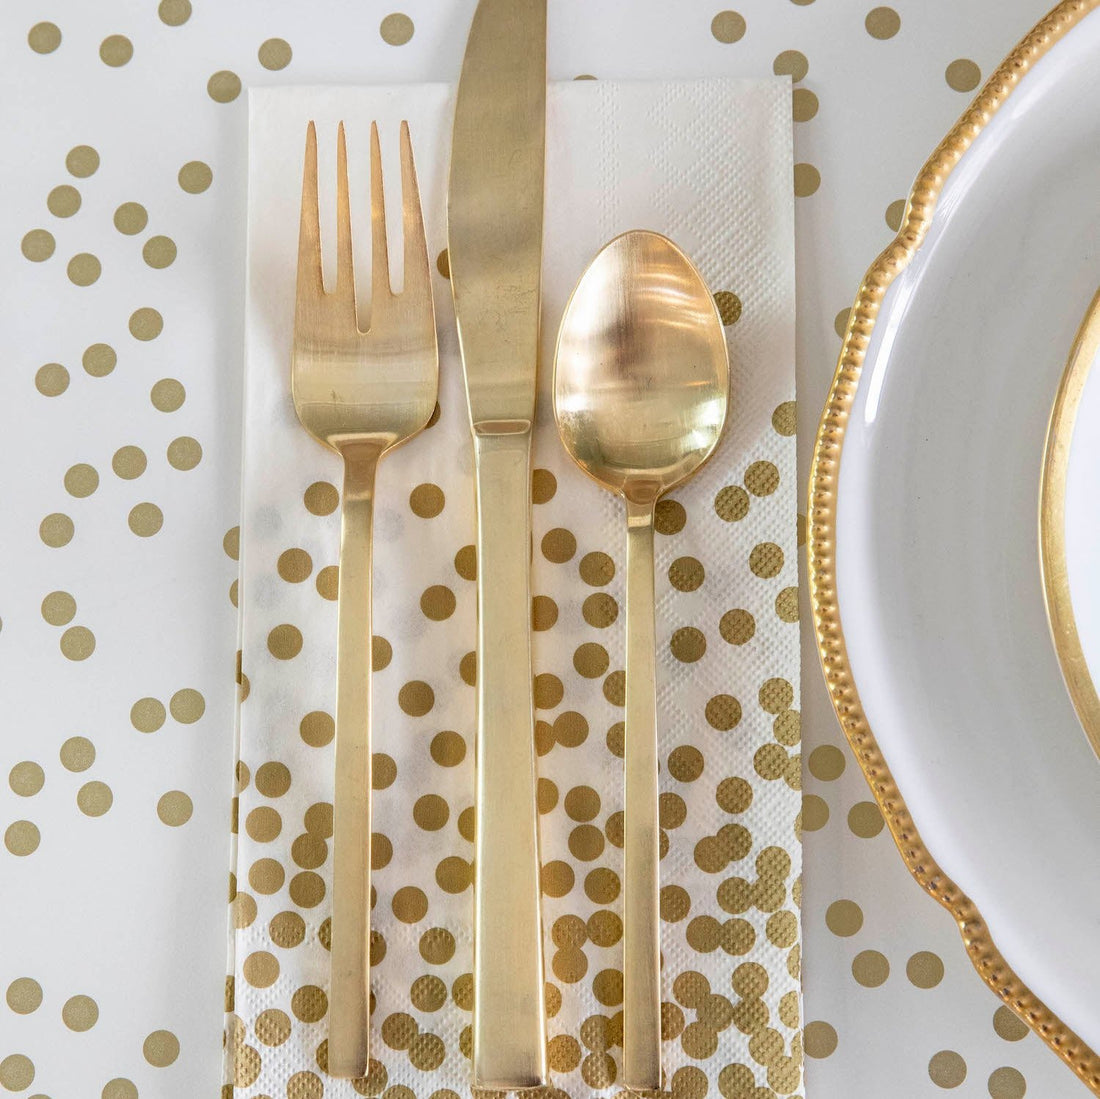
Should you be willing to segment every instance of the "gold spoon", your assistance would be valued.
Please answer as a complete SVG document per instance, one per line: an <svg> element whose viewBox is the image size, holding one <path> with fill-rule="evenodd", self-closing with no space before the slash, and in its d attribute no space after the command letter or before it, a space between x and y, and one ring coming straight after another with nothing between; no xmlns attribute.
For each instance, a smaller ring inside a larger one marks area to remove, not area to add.
<svg viewBox="0 0 1100 1099"><path fill-rule="evenodd" d="M555 417L564 447L585 473L626 501L628 537L625 766L624 1007L623 1085L636 1091L660 1088L660 961L658 920L659 856L653 529L656 502L665 492L689 478L714 451L726 421L730 370L723 328L713 297L693 264L675 244L655 232L631 231L612 240L593 260L570 297L559 332L553 380Z"/></svg>

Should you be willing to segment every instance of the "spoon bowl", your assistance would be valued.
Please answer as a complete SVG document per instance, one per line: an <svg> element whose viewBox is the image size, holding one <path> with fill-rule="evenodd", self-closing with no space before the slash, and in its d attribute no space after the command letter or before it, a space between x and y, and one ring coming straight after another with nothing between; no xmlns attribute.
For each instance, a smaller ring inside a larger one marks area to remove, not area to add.
<svg viewBox="0 0 1100 1099"><path fill-rule="evenodd" d="M660 955L658 911L659 857L653 526L656 503L662 494L690 477L714 452L722 433L728 409L729 362L723 327L713 297L693 264L675 244L659 234L636 230L614 239L598 254L580 280L566 308L559 334L554 371L554 410L563 445L579 466L599 484L626 499L627 523L626 676L623 947L624 999L622 1084L630 1090L645 1091L661 1088Z"/></svg>
<svg viewBox="0 0 1100 1099"><path fill-rule="evenodd" d="M605 488L629 498L654 499L692 475L716 448L725 422L728 402L728 359L722 323L712 295L690 259L671 241L655 232L633 231L615 238L593 260L576 287L565 310L555 355L554 410L563 445L580 467Z"/></svg>

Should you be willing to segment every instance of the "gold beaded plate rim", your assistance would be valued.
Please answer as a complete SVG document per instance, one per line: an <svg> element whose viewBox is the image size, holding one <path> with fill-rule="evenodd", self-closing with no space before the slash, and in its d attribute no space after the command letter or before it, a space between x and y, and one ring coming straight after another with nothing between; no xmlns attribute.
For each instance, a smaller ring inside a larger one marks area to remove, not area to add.
<svg viewBox="0 0 1100 1099"><path fill-rule="evenodd" d="M818 651L834 711L908 869L924 890L950 912L959 927L967 954L981 978L1077 1075L1094 1094L1100 1097L1100 1057L1022 982L999 951L977 906L944 872L922 840L862 708L848 656L837 599L835 557L838 473L847 425L860 382L865 356L882 301L891 283L913 260L927 234L940 193L955 166L1032 66L1100 4L1100 0L1063 0L1031 29L985 83L962 116L925 163L910 191L902 224L894 240L871 265L860 286L850 314L839 359L816 436L810 472L808 507L810 526L807 551L809 588Z"/></svg>

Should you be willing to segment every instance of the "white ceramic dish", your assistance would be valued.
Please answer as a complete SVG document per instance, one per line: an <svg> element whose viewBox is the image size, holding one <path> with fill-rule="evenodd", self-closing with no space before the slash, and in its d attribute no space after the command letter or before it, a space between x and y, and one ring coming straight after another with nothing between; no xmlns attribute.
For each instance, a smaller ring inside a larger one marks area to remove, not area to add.
<svg viewBox="0 0 1100 1099"><path fill-rule="evenodd" d="M904 228L861 290L818 441L812 491L811 580L819 641L836 708L912 872L956 917L981 975L1100 1093L1100 874L1100 763L1083 734L1061 677L1044 610L1036 520L1046 424L1069 349L1100 276L1100 14L1094 1L1061 4L992 78L970 112L935 154L914 190ZM1093 599L1100 604L1100 581L1093 575Z"/></svg>

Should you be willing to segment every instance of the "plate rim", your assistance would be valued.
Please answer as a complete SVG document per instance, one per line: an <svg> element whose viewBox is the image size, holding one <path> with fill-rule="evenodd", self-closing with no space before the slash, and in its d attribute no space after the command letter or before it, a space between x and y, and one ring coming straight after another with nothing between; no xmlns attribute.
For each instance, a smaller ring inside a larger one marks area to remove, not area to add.
<svg viewBox="0 0 1100 1099"><path fill-rule="evenodd" d="M1088 307L1074 341L1056 393L1046 435L1040 482L1039 533L1039 552L1047 619L1063 678L1079 721L1094 751L1100 756L1100 700L1082 648L1071 597L1066 549L1065 507L1071 448L1078 410L1087 380L1100 346L1100 293L1099 289Z"/></svg>
<svg viewBox="0 0 1100 1099"><path fill-rule="evenodd" d="M948 877L924 843L863 710L849 660L838 606L835 561L838 475L847 425L858 389L867 350L883 298L892 282L913 260L926 236L942 189L960 159L1032 66L1100 4L1100 0L1063 0L1037 22L995 70L919 172L907 198L904 216L896 237L870 266L860 285L846 325L842 348L815 438L808 487L809 531L807 541L808 584L818 653L834 711L905 864L917 883L951 914L959 928L968 957L987 986L1070 1067L1094 1095L1100 1096L1100 1056L1025 985L994 944L984 918L972 900Z"/></svg>

